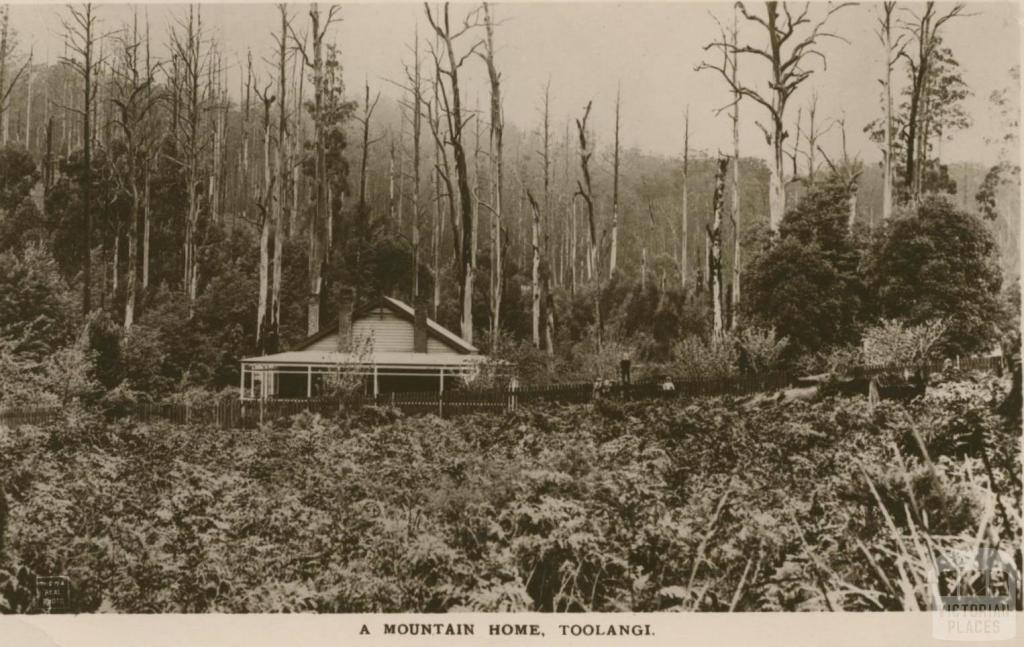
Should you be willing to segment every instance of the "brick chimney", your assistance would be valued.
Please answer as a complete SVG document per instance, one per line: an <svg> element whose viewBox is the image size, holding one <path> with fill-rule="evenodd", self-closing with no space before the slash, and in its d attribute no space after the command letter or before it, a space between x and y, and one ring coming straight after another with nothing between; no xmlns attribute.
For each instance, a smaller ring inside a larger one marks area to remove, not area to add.
<svg viewBox="0 0 1024 647"><path fill-rule="evenodd" d="M425 290L419 292L415 300L414 340L413 345L414 352L421 353L427 353L428 325L428 296Z"/></svg>
<svg viewBox="0 0 1024 647"><path fill-rule="evenodd" d="M337 350L340 352L351 352L353 344L352 333L352 320L355 296L353 288L344 286L339 289L338 298L338 341Z"/></svg>

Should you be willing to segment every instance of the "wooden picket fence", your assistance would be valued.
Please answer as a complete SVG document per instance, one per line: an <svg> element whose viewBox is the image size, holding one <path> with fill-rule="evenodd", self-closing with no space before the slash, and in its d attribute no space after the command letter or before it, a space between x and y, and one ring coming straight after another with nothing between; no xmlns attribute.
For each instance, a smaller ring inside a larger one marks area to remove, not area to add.
<svg viewBox="0 0 1024 647"><path fill-rule="evenodd" d="M25 407L27 408L8 409L0 410L0 426L6 426L12 428L25 425L36 425L48 422L57 416L60 412L60 407Z"/></svg>
<svg viewBox="0 0 1024 647"><path fill-rule="evenodd" d="M141 422L164 420L179 424L201 424L225 429L257 427L263 423L305 412L331 416L343 410L366 406L395 407L410 415L435 414L444 417L480 412L499 413L530 405L545 403L567 404L592 402L597 399L636 400L725 395L739 396L785 389L798 383L798 376L783 371L712 379L682 379L642 381L628 384L605 382L522 386L505 389L477 390L466 389L437 392L386 393L375 396L354 396L337 399L246 401L227 399L201 404L173 403L146 403L136 405L129 410L128 417ZM59 406L0 410L0 426L15 427L49 422L60 413ZM1001 357L981 357L961 360L953 365L961 370L1002 370L1004 365ZM849 377L855 380L867 380L874 376L912 371L915 367L888 365L860 368ZM945 362L937 362L926 367L926 371L937 372L944 369Z"/></svg>

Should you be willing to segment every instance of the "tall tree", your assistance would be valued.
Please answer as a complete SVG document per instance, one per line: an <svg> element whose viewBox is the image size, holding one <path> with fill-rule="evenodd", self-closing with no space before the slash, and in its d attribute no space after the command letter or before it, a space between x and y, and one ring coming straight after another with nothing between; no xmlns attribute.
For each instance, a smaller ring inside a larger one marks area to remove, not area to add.
<svg viewBox="0 0 1024 647"><path fill-rule="evenodd" d="M956 4L945 13L937 12L934 1L928 1L921 15L913 14L913 19L908 28L916 45L916 52L913 56L904 49L898 53L908 62L910 78L909 109L905 134L905 177L911 201L917 204L921 195L928 134L929 112L934 107L929 92L934 86L929 83L935 76L937 58L940 53L940 29L948 21L963 14L966 5Z"/></svg>
<svg viewBox="0 0 1024 647"><path fill-rule="evenodd" d="M122 157L112 174L129 200L128 245L128 262L124 319L124 330L130 330L134 321L137 297L138 252L140 245L140 219L143 207L146 180L158 142L159 127L153 120L158 96L150 90L155 80L149 57L144 55L143 45L148 49L148 43L143 43L138 26L138 16L135 12L132 25L123 27L117 39L116 63L111 67L114 78L111 101L114 107L114 122L121 133L123 142Z"/></svg>
<svg viewBox="0 0 1024 647"><path fill-rule="evenodd" d="M370 87L367 80L364 87L365 93L362 116L355 117L362 126L362 153L360 169L359 208L367 209L366 197L368 177L367 172L370 146L378 141L378 139L371 139L370 134L372 117L380 98L379 90L373 100L370 99Z"/></svg>
<svg viewBox="0 0 1024 647"><path fill-rule="evenodd" d="M688 257L689 235L689 195L688 191L689 177L689 105L687 105L684 120L684 141L682 187L681 233L679 265L681 288L685 294L687 283L689 267Z"/></svg>
<svg viewBox="0 0 1024 647"><path fill-rule="evenodd" d="M204 153L207 147L201 123L209 88L204 82L210 62L208 48L204 49L205 40L200 8L190 6L187 18L180 20L171 33L171 48L177 60L180 76L176 75L174 82L182 107L177 116L176 131L178 162L184 169L186 188L187 210L185 225L183 287L189 307L189 315L193 316L199 283L199 251L201 207L200 182L204 174L201 167Z"/></svg>
<svg viewBox="0 0 1024 647"><path fill-rule="evenodd" d="M784 162L784 146L788 133L785 127L785 111L790 98L800 85L812 75L813 71L809 66L811 58L818 57L824 63L826 59L818 46L821 40L828 38L843 39L825 28L831 17L851 3L828 4L823 17L816 19L809 18L811 3L806 3L794 14L788 3L764 2L764 14L751 13L741 1L735 5L748 23L765 34L767 43L760 45L734 43L727 38L723 29L721 38L706 45L705 50L715 49L721 51L723 63L701 63L696 69L718 71L736 95L749 98L766 109L770 120L769 126L756 122L772 150L769 196L769 221L772 231L776 231L785 211ZM767 92L733 78L729 63L731 54L747 54L769 62L770 72Z"/></svg>
<svg viewBox="0 0 1024 647"><path fill-rule="evenodd" d="M595 324L595 340L599 351L603 346L603 324L600 305L600 281L598 263L598 252L597 229L590 164L593 153L588 144L587 133L587 123L593 103L588 101L581 119L577 119L576 123L579 140L579 156L582 179L577 179L577 191L575 195L583 198L587 211L589 236L588 241L587 269L588 278L596 284L594 298Z"/></svg>
<svg viewBox="0 0 1024 647"><path fill-rule="evenodd" d="M551 220L551 169L550 128L550 79L545 86L545 93L543 117L543 150L542 148L544 199L543 248L541 274L541 293L544 300L544 345L550 357L554 352L554 313L552 256L550 244ZM536 316L541 316L539 311Z"/></svg>
<svg viewBox="0 0 1024 647"><path fill-rule="evenodd" d="M618 227L620 160L620 120L621 98L621 85L617 88L615 108L614 143L613 152L613 184L612 207L611 238L611 244L609 262L609 276L613 276L617 268L618 244Z"/></svg>
<svg viewBox="0 0 1024 647"><path fill-rule="evenodd" d="M405 73L411 100L405 105L412 115L413 159L412 165L413 179L411 240L413 251L414 266L412 292L414 302L421 303L415 298L419 296L420 286L419 278L421 226L421 170L422 160L421 151L422 119L426 108L421 67L421 56L418 28L414 32L414 43L412 49L414 60L411 70L405 65Z"/></svg>
<svg viewBox="0 0 1024 647"><path fill-rule="evenodd" d="M81 182L83 217L83 246L85 250L82 274L82 298L83 318L92 311L91 294L91 262L93 222L92 187L92 104L96 97L96 87L94 81L103 59L95 54L100 37L95 9L90 2L80 6L68 6L68 17L61 20L64 28L67 54L61 58L62 63L71 69L75 75L82 79L82 102L80 108L70 106L66 107L81 117L83 140L83 170Z"/></svg>
<svg viewBox="0 0 1024 647"><path fill-rule="evenodd" d="M276 351L279 344L280 330L281 285L282 285L285 206L290 172L287 154L288 124L287 95L287 39L290 29L290 20L287 3L278 4L280 19L280 32L275 37L277 48L278 113L277 144L277 179L276 194L272 213L273 231L273 258L269 320L269 328L267 339L271 352Z"/></svg>
<svg viewBox="0 0 1024 647"><path fill-rule="evenodd" d="M883 81L884 122L883 169L883 197L882 214L883 220L887 220L892 216L893 202L894 160L894 133L892 76L893 68L904 50L904 34L897 34L894 40L894 14L896 7L896 1L887 1L880 4L879 26L877 33L885 51L885 71Z"/></svg>
<svg viewBox="0 0 1024 647"><path fill-rule="evenodd" d="M7 144L7 130L9 101L16 85L31 63L31 56L27 57L16 70L12 70L14 74L9 74L8 69L14 67L14 59L17 46L17 39L16 34L10 26L9 11L9 5L2 5L0 9L0 124L3 124L4 136L3 144ZM31 96L30 89L27 95Z"/></svg>
<svg viewBox="0 0 1024 647"><path fill-rule="evenodd" d="M713 216L711 223L707 225L707 238L709 245L708 265L710 277L713 319L713 334L719 338L724 332L722 270L722 239L721 226L724 207L725 181L729 160L727 156L721 155L717 162L712 208Z"/></svg>
<svg viewBox="0 0 1024 647"><path fill-rule="evenodd" d="M256 201L258 213L258 225L260 233L259 248L259 272L256 338L257 350L262 353L270 352L272 343L268 313L270 301L270 280L271 238L273 219L271 214L275 180L271 170L271 108L277 97L270 94L272 84L268 84L262 91L257 87L253 90L263 106L263 177Z"/></svg>
<svg viewBox="0 0 1024 647"><path fill-rule="evenodd" d="M742 96L733 89L732 114L732 127L733 149L731 207L731 221L733 232L733 243L731 309L730 327L734 330L738 329L741 288L741 237L740 170L739 121L739 109ZM734 5L733 12L733 26L731 35L733 47L731 71L732 75L732 87L738 86L738 25L737 10Z"/></svg>
<svg viewBox="0 0 1024 647"><path fill-rule="evenodd" d="M484 49L481 57L486 64L490 86L490 136L489 147L491 166L490 176L491 184L491 202L489 206L491 213L491 274L490 287L491 301L490 305L491 335L492 343L497 348L500 343L500 310L502 297L503 277L502 245L501 241L502 219L503 175L504 170L503 151L503 137L504 125L500 78L495 62L494 23L490 3L483 3L485 34Z"/></svg>
<svg viewBox="0 0 1024 647"><path fill-rule="evenodd" d="M459 74L460 68L482 43L478 40L470 46L466 52L457 55L456 46L460 38L472 32L478 25L476 11L470 13L463 21L462 26L453 26L447 1L436 17L428 3L424 4L427 19L438 38L443 51L431 50L437 76L443 79L437 84L440 91L441 106L447 125L447 142L454 158L461 216L459 267L461 314L461 337L472 344L473 335L472 302L475 269L472 242L475 238L475 202L472 195L466 155L463 139L464 129L470 117L463 114Z"/></svg>

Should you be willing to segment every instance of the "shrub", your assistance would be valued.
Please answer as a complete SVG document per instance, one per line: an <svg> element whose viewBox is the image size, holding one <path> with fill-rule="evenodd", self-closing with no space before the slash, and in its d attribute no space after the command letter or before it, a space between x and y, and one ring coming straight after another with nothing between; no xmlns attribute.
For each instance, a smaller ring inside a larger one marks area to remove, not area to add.
<svg viewBox="0 0 1024 647"><path fill-rule="evenodd" d="M736 337L736 343L739 347L740 353L740 365L754 373L772 371L780 366L783 354L789 342L787 336L777 340L775 328L748 327L741 330Z"/></svg>
<svg viewBox="0 0 1024 647"><path fill-rule="evenodd" d="M915 212L903 214L886 222L877 235L865 263L866 279L880 316L898 319L912 325L940 319L947 324L938 348L946 355L965 355L988 348L997 336L992 322L1000 320L999 293L1002 279L996 261L996 243L979 218L956 207L945 198L927 197Z"/></svg>
<svg viewBox="0 0 1024 647"><path fill-rule="evenodd" d="M863 360L868 366L895 365L920 365L932 360L935 347L945 332L945 324L940 320L930 320L918 325L906 325L903 321L883 319L880 323L867 329L863 337Z"/></svg>
<svg viewBox="0 0 1024 647"><path fill-rule="evenodd" d="M729 333L706 342L695 336L688 336L676 343L673 349L673 369L675 374L685 379L718 379L732 377L738 373L739 352L734 338Z"/></svg>

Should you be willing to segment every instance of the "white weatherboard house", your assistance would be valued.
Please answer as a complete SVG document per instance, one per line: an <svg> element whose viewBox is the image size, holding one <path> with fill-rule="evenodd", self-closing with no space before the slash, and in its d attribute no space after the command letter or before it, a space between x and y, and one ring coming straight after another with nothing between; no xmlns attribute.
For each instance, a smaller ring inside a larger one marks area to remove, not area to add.
<svg viewBox="0 0 1024 647"><path fill-rule="evenodd" d="M295 350L242 360L241 395L242 400L293 399L315 398L323 394L330 375L343 374L362 381L365 394L375 395L388 392L431 391L439 392L454 387L458 382L476 377L487 360L475 347L427 317L426 304L415 310L398 299L384 297L353 313L353 298L350 290L343 290L339 302L339 321L306 338Z"/></svg>

